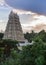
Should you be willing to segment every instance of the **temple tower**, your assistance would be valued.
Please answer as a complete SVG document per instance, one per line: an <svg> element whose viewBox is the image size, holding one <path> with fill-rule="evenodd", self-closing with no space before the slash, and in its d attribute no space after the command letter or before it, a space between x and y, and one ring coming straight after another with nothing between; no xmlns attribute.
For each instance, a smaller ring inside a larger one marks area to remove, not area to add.
<svg viewBox="0 0 46 65"><path fill-rule="evenodd" d="M16 40L20 42L24 42L25 41L22 29L19 19L19 17L16 12L16 15L12 10L11 13L10 13L8 22L6 28L3 39L9 39Z"/></svg>

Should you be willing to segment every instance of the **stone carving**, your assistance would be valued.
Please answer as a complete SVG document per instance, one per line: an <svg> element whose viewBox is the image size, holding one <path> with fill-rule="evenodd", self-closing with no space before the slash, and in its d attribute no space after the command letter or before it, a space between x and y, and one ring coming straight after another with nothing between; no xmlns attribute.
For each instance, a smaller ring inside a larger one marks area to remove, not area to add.
<svg viewBox="0 0 46 65"><path fill-rule="evenodd" d="M18 13L14 13L12 10L10 13L8 22L6 28L3 39L9 39L16 40L20 42L24 42L25 41L22 29L19 18L20 17L16 14Z"/></svg>

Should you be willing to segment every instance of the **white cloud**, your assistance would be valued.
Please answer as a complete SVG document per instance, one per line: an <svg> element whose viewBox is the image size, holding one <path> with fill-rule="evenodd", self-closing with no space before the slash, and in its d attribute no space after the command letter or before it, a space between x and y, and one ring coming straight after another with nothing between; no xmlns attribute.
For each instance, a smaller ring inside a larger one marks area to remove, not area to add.
<svg viewBox="0 0 46 65"><path fill-rule="evenodd" d="M27 31L30 32L31 30L36 30L36 31L39 31L43 29L46 30L45 28L46 28L46 27L44 27L46 25L46 16L37 14L34 15L34 14L30 14L30 16L28 16L28 14L27 14L28 17L27 17L27 19L23 20L23 22L22 22L22 20L21 20L21 23L22 23L22 28L23 28L23 31L26 31L27 32ZM40 29L39 24L41 26L41 24L45 24L43 27L42 27ZM38 28L37 28L37 25L38 25ZM23 23L24 21L25 23ZM35 29L36 27L37 29ZM44 28L43 27L44 27Z"/></svg>
<svg viewBox="0 0 46 65"><path fill-rule="evenodd" d="M5 3L5 1L4 0L0 0L0 4L2 7Z"/></svg>
<svg viewBox="0 0 46 65"><path fill-rule="evenodd" d="M6 4L5 0L0 0L0 6L3 7L10 7L10 6Z"/></svg>
<svg viewBox="0 0 46 65"><path fill-rule="evenodd" d="M35 27L38 23L39 26L42 22L43 25L43 23L46 24L46 16L34 13L30 11L17 10L19 9L16 10L12 8L13 12L17 13L15 12L17 12L20 17L20 21L24 32L30 31L35 28ZM0 20L0 30L5 30L7 22L4 22L4 20ZM5 1L4 0L0 0L0 5L3 6L5 5ZM36 30L38 31L37 28ZM4 14L4 16L5 16L5 15Z"/></svg>
<svg viewBox="0 0 46 65"><path fill-rule="evenodd" d="M0 20L0 32L1 30L5 31L5 30L7 23L5 20Z"/></svg>
<svg viewBox="0 0 46 65"><path fill-rule="evenodd" d="M17 9L13 9L13 12L18 14L22 14L20 15L25 14L29 14L33 15L36 14L30 11L26 11Z"/></svg>

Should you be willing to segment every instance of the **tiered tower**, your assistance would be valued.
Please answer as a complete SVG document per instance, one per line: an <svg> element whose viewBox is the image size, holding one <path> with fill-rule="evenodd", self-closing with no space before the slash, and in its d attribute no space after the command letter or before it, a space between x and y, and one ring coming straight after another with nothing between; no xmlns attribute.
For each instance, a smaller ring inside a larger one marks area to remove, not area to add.
<svg viewBox="0 0 46 65"><path fill-rule="evenodd" d="M13 12L12 10L9 16L9 19L7 25L4 35L3 39L9 39L16 40L20 42L24 42L25 41L23 33L19 19L19 15L18 17L17 12L16 14L14 13Z"/></svg>

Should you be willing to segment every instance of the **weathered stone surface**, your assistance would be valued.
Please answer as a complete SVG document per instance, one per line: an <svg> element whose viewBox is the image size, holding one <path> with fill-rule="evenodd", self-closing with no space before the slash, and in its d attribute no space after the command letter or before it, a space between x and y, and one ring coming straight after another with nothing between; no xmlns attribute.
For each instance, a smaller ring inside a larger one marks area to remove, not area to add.
<svg viewBox="0 0 46 65"><path fill-rule="evenodd" d="M24 42L25 39L24 38L23 32L21 26L19 19L19 15L18 17L17 12L16 14L11 11L10 16L9 14L9 19L7 25L4 35L3 39L10 39L20 41L20 42Z"/></svg>

